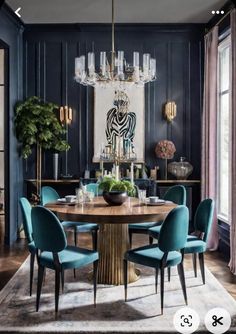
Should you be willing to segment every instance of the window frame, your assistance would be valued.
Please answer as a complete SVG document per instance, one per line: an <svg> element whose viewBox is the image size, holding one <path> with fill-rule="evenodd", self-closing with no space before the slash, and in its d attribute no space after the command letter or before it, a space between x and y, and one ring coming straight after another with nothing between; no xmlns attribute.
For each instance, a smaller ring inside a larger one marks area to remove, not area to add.
<svg viewBox="0 0 236 334"><path fill-rule="evenodd" d="M220 153L219 151L221 139L220 135L221 105L221 97L227 92L229 95L229 118L231 119L232 116L231 99L231 45L231 36L229 33L224 39L219 42L218 47L218 62L217 85L217 177L216 181L217 197L217 218L230 226L231 217L230 219L231 205L231 194L230 190L231 176L230 164L231 156L231 139L232 128L233 127L229 126L229 158L228 162L229 168L228 185L228 197L229 201L228 216L224 215L220 210L220 159ZM228 90L220 92L220 52L224 50L227 47L229 47L229 86Z"/></svg>

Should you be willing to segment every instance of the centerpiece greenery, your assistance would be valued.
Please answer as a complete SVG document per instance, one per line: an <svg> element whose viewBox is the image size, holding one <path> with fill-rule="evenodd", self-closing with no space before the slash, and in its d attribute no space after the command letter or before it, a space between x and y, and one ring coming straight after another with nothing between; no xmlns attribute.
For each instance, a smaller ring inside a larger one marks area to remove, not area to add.
<svg viewBox="0 0 236 334"><path fill-rule="evenodd" d="M69 149L70 147L66 140L64 140L64 135L66 131L61 124L58 119L55 112L58 108L57 104L46 102L35 96L26 99L25 101L17 103L15 109L15 116L14 121L16 137L21 144L21 154L24 159L27 159L32 153L32 149L36 147L37 161L36 168L37 190L37 196L39 196L39 191L41 187L41 180L42 150L65 151Z"/></svg>
<svg viewBox="0 0 236 334"><path fill-rule="evenodd" d="M105 192L114 192L112 191L121 192L127 192L128 196L134 197L136 194L136 186L129 181L127 180L115 180L115 178L111 177L104 177L100 183L99 184L99 189Z"/></svg>

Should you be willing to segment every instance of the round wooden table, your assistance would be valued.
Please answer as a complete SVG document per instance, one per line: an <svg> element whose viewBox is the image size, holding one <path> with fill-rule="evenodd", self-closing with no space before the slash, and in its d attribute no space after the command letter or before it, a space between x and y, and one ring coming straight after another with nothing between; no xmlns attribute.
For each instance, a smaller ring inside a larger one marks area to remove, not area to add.
<svg viewBox="0 0 236 334"><path fill-rule="evenodd" d="M127 202L120 206L110 206L104 201L103 197L99 196L89 203L72 206L72 205L47 204L46 207L55 212L60 220L85 222L96 223L100 225L99 230L99 240L98 244L99 252L98 282L105 284L112 284L116 285L123 284L123 258L124 254L129 248L128 225L132 223L155 222L162 221L165 217L177 204L171 203L166 203L160 206L149 206L142 204L140 206L138 199L134 198L129 198ZM131 262L129 265L129 282L132 282L138 279L134 266Z"/></svg>

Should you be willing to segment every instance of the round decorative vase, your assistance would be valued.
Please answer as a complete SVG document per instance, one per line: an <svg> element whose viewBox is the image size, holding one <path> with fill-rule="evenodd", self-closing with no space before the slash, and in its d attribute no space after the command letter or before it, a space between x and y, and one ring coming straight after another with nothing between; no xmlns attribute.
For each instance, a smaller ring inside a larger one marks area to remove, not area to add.
<svg viewBox="0 0 236 334"><path fill-rule="evenodd" d="M109 205L114 206L118 206L123 204L128 198L127 192L123 191L111 191L109 192L105 191L103 193L103 197L104 199Z"/></svg>
<svg viewBox="0 0 236 334"><path fill-rule="evenodd" d="M190 174L191 174L193 170L193 166L188 162L184 160L186 159L184 157L180 157L180 161L178 162L172 162L168 164L168 172L174 176L179 180L183 180L187 179Z"/></svg>

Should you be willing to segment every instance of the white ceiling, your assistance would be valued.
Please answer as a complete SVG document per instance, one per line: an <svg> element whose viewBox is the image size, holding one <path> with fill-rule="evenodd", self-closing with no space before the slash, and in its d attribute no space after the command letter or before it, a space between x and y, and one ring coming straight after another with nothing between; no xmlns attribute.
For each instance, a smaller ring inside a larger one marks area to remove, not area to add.
<svg viewBox="0 0 236 334"><path fill-rule="evenodd" d="M226 0L115 0L115 22L120 23L206 23L211 19L212 15L211 11L220 9L225 4ZM6 0L7 4L15 11L19 7L21 7L21 19L26 23L107 23L111 22L111 6L112 0Z"/></svg>

